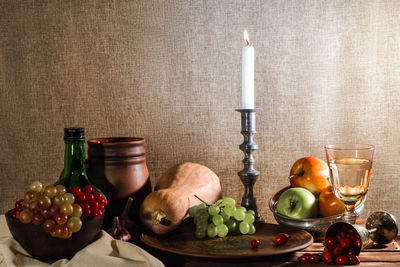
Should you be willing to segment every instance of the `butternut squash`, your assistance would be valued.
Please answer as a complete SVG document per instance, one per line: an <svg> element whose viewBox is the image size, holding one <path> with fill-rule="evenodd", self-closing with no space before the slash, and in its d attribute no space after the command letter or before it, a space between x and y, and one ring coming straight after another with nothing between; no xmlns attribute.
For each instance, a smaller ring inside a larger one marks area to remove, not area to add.
<svg viewBox="0 0 400 267"><path fill-rule="evenodd" d="M169 232L178 227L185 217L187 209L202 202L193 195L196 195L208 203L213 203L221 197L221 186L218 176L208 168L202 165L190 162L186 162L172 167L163 174L155 187L155 191L149 194L142 203L140 210L140 218L144 225L157 234L164 234Z"/></svg>

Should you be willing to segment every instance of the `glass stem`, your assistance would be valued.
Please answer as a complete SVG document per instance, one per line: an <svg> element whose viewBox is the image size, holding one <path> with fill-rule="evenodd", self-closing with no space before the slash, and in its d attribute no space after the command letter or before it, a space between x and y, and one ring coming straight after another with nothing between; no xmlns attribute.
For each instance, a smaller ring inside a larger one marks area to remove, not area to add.
<svg viewBox="0 0 400 267"><path fill-rule="evenodd" d="M355 225L356 219L358 216L357 212L356 214L355 205L353 204L345 204L345 212L343 216L344 221Z"/></svg>

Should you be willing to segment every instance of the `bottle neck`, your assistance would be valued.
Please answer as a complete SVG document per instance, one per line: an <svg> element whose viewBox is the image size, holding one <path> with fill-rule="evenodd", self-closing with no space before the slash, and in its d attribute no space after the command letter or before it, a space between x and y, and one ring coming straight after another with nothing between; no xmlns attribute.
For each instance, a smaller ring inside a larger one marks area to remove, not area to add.
<svg viewBox="0 0 400 267"><path fill-rule="evenodd" d="M85 158L84 145L83 141L65 141L65 146L64 169L64 177L66 176L70 176L72 173L77 171L80 175L85 175L86 177L85 162Z"/></svg>

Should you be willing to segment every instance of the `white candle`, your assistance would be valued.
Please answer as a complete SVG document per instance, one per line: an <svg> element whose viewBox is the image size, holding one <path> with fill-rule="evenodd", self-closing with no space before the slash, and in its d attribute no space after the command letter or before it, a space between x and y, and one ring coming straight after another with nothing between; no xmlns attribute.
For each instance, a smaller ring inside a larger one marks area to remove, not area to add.
<svg viewBox="0 0 400 267"><path fill-rule="evenodd" d="M254 109L254 47L250 45L248 34L246 29L244 32L244 39L247 44L242 50L242 109Z"/></svg>

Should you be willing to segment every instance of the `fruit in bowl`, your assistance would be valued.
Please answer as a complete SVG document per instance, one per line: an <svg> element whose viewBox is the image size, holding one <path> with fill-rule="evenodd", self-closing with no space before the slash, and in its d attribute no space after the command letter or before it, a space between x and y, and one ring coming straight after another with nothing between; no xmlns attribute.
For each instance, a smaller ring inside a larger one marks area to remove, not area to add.
<svg viewBox="0 0 400 267"><path fill-rule="evenodd" d="M297 160L292 166L290 173L290 186L283 188L274 195L269 202L269 206L277 222L283 225L299 228L315 233L323 233L332 223L343 220L341 217L344 211L344 203L336 197L332 191L329 181L329 170L327 164L322 160L315 157L305 157ZM356 209L357 213L361 213L363 209L365 198L362 198L356 205ZM318 204L316 213L314 203Z"/></svg>
<svg viewBox="0 0 400 267"><path fill-rule="evenodd" d="M291 187L300 187L308 189L311 193L312 192L317 198L321 192L326 189L330 186L329 179L329 170L328 166L326 162L316 157L309 156L298 159L292 166L290 172L290 176L289 176Z"/></svg>
<svg viewBox="0 0 400 267"><path fill-rule="evenodd" d="M279 214L292 218L297 219L301 219L312 218L317 217L318 211L317 200L315 196L311 192L303 188L297 187L295 188L290 188L283 192L280 196L276 206L276 209Z"/></svg>
<svg viewBox="0 0 400 267"><path fill-rule="evenodd" d="M60 185L54 186L36 181L30 184L29 190L24 194L24 198L19 200L15 204L15 208L6 213L6 220L13 237L34 257L43 260L54 260L66 257L71 257L79 250L94 240L100 230L103 220L103 210L108 201L103 198L101 194L93 194L91 186L86 186L83 190L85 193L78 187L73 187L67 190L64 186Z"/></svg>

